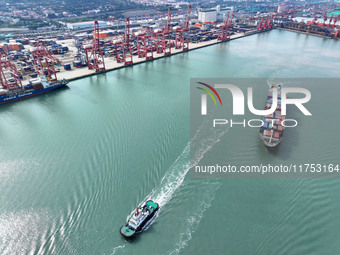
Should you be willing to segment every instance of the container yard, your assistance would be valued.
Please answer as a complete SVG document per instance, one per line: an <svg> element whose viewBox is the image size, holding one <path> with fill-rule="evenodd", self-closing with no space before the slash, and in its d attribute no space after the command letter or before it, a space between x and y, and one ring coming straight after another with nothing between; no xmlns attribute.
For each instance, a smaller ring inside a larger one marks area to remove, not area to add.
<svg viewBox="0 0 340 255"><path fill-rule="evenodd" d="M326 23L327 18L325 17L324 23L318 23L314 20L306 23L293 21L292 17L274 14L253 18L248 18L242 22L235 22L234 11L229 11L225 16L224 21L219 23L211 22L199 22L191 19L191 5L184 15L172 17L172 8L169 7L167 15L159 18L156 22L150 18L143 21L148 23L133 23L126 17L124 24L111 22L113 28L103 26L103 22L96 21L92 22L92 29L85 31L81 30L73 33L68 33L55 36L39 36L35 38L8 39L0 45L3 52L8 55L8 59L15 70L4 75L2 79L6 79L13 82L14 76L18 76L23 87L29 84L32 79L36 79L39 74L37 69L43 67L42 72L46 77L56 76L60 79L72 80L164 57L250 35L270 30L274 28L286 29L331 38L339 38L339 27L336 23L340 17L332 18ZM51 65L46 59L40 63L36 63L32 54L39 44L43 49L41 54L53 60ZM3 90L18 89L14 86L10 87L2 86ZM2 84L7 83L2 80Z"/></svg>
<svg viewBox="0 0 340 255"><path fill-rule="evenodd" d="M123 29L119 29L118 22L116 29L100 29L100 22L94 20L92 31L82 31L53 37L47 36L41 36L34 38L11 39L4 42L1 46L3 52L8 55L7 60L11 62L13 71L7 72L3 79L13 80L13 76L20 78L20 85L8 87L2 86L6 90L14 90L22 85L23 88L29 84L32 79L36 79L39 74L38 69L42 69L42 73L47 77L56 76L60 79L72 80L83 77L156 59L222 42L271 29L273 24L272 19L263 20L259 26L239 25L233 25L234 12L230 12L222 23L206 22L202 24L190 22L191 7L189 6L185 15L182 15L182 23L178 17L172 20L172 7L168 8L168 15L160 19L160 23L154 24L151 19L146 20L150 23L131 26L130 19L126 17ZM48 57L53 63L43 59L40 63L36 63L32 54L39 45L40 53L44 58Z"/></svg>

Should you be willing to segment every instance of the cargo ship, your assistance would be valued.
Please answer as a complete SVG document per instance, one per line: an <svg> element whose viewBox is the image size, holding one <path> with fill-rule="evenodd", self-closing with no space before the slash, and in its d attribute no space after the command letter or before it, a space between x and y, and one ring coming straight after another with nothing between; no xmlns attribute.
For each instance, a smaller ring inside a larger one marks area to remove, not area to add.
<svg viewBox="0 0 340 255"><path fill-rule="evenodd" d="M273 85L269 90L265 106L265 110L270 109L272 105L273 101L273 95L274 97L273 91L276 87L277 91L277 106L275 110L272 114L264 116L262 119L264 124L260 127L260 137L267 149L272 149L276 147L282 140L284 131L284 127L281 122L285 120L285 116L281 115L281 93L282 83L277 85Z"/></svg>
<svg viewBox="0 0 340 255"><path fill-rule="evenodd" d="M147 228L151 223L156 216L158 211L159 211L159 205L151 200L150 200L140 207L138 207L131 217L130 217L125 225L120 228L120 232L123 237L129 238L133 237L137 234L147 229Z"/></svg>
<svg viewBox="0 0 340 255"><path fill-rule="evenodd" d="M9 89L0 88L0 104L3 104L23 99L37 95L42 94L58 89L67 85L68 81L64 79L62 80L51 80L47 77L41 75L34 79L30 80L28 85L14 89L8 90Z"/></svg>

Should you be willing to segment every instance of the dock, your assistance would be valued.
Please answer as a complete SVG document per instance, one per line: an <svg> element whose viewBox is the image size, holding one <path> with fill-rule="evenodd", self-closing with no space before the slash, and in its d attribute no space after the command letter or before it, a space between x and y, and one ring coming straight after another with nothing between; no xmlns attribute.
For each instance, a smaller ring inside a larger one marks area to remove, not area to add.
<svg viewBox="0 0 340 255"><path fill-rule="evenodd" d="M138 56L133 56L133 64L127 66L123 63L119 63L112 57L105 57L105 62L106 70L97 74L94 70L90 70L86 67L82 68L74 68L70 70L63 70L57 73L59 79L65 79L71 81L103 73L139 64L167 57L171 57L173 55L181 54L190 51L217 44L223 43L227 43L229 41L223 42L219 41L216 39L213 40L195 43L189 43L189 48L186 52L181 49L176 49L172 47L170 55L164 55L164 53L159 53L161 54L154 53L153 60L145 60L145 58L138 58ZM259 33L259 32L255 30L244 34L246 33L237 33L231 36L229 40L233 40L247 36Z"/></svg>

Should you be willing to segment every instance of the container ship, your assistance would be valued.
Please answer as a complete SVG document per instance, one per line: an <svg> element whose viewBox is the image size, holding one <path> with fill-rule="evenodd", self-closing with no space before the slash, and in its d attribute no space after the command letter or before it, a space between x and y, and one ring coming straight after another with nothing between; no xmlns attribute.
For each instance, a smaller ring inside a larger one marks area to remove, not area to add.
<svg viewBox="0 0 340 255"><path fill-rule="evenodd" d="M30 80L28 85L14 89L9 90L4 88L0 88L0 104L3 104L19 100L37 95L49 92L58 89L67 85L68 81L64 79L62 80L50 80L49 77L43 76L45 75L41 75L34 79Z"/></svg>
<svg viewBox="0 0 340 255"><path fill-rule="evenodd" d="M262 119L264 123L260 130L260 137L267 149L272 149L276 147L282 140L284 131L284 126L282 126L282 121L285 120L285 116L281 115L281 91L282 85L278 84L277 86L273 85L269 90L265 106L265 110L270 109L272 105L273 101L273 89L276 88L277 90L277 106L275 110L272 114L264 116Z"/></svg>
<svg viewBox="0 0 340 255"><path fill-rule="evenodd" d="M159 209L159 205L151 200L150 200L140 207L138 207L131 217L130 217L125 225L120 228L120 232L123 237L129 238L133 237L137 234L145 230L151 223L156 216L157 213Z"/></svg>

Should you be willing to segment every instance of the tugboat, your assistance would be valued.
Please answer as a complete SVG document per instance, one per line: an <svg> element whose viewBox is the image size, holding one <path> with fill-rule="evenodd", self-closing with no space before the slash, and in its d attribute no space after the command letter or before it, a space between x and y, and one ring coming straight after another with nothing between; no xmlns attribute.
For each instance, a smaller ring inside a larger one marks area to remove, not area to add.
<svg viewBox="0 0 340 255"><path fill-rule="evenodd" d="M120 232L124 237L129 238L133 237L137 234L141 232L146 229L148 225L152 222L155 217L156 216L159 209L159 205L151 200L150 200L140 207L136 209L135 213L130 217L125 225L120 228Z"/></svg>
<svg viewBox="0 0 340 255"><path fill-rule="evenodd" d="M281 92L282 84L279 84L276 86L273 84L269 90L266 102L265 109L266 110L271 108L273 101L273 95L274 97L273 91L276 87L277 91L277 106L274 112L269 115L263 116L262 121L263 119L264 125L260 129L260 137L267 149L272 149L276 147L282 140L284 131L284 127L281 122L285 120L285 116L281 115Z"/></svg>

